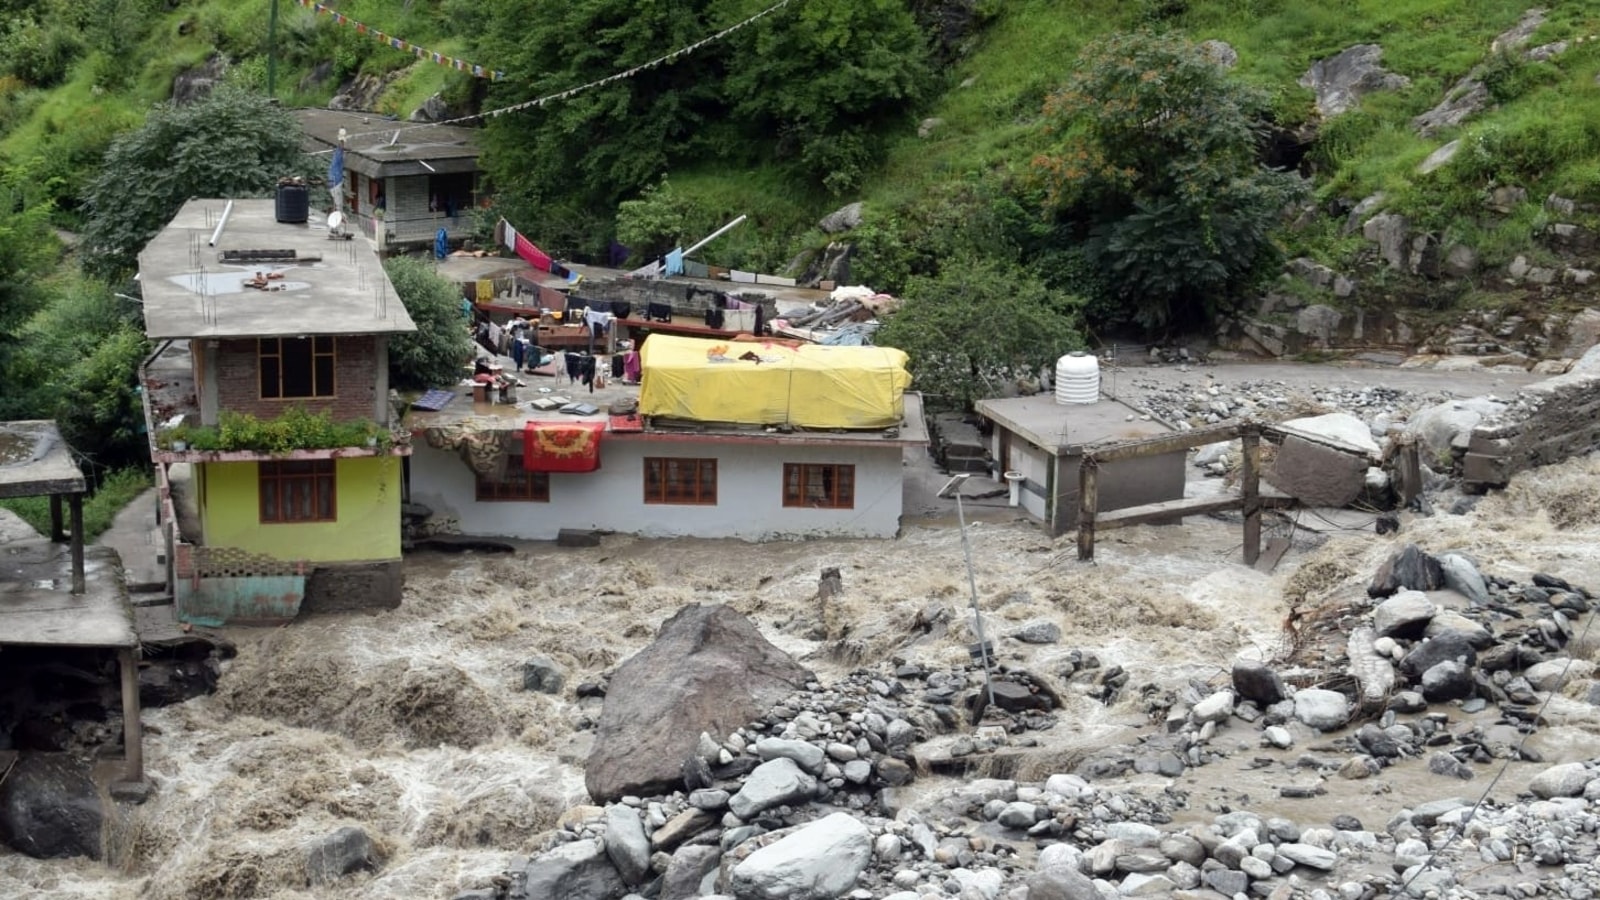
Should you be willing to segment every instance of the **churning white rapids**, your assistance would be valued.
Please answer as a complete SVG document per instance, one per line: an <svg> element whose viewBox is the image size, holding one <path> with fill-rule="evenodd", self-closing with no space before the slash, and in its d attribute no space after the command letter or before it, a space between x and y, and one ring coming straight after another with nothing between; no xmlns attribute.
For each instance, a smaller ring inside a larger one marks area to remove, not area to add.
<svg viewBox="0 0 1600 900"><path fill-rule="evenodd" d="M112 862L34 860L0 850L0 897L95 898L441 898L488 883L516 854L531 851L565 805L584 802L580 755L563 750L584 718L572 691L648 643L659 623L687 602L726 602L752 618L765 635L830 681L844 670L806 636L816 621L819 569L841 566L845 592L832 614L871 664L905 654L906 624L930 604L943 604L965 622L968 593L958 528L942 522L909 525L898 540L776 543L610 538L586 551L531 544L512 556L420 556L409 560L402 608L379 614L318 618L280 628L230 630L239 648L216 694L147 714L146 765L155 790L148 803L126 809L111 831ZM1398 540L1469 552L1485 572L1523 581L1540 570L1592 588L1600 584L1600 460L1589 458L1528 473L1463 516L1406 517L1399 538L1353 530L1332 533L1318 546L1300 541L1271 575L1241 564L1239 525L1201 516L1178 526L1136 528L1103 535L1094 565L1077 563L1071 537L1052 540L1004 511L991 511L970 528L980 601L1003 662L1053 673L1052 661L1078 648L1131 672L1131 685L1220 681L1237 655L1271 658L1282 650L1289 594L1311 604L1363 599L1365 583ZM360 824L386 857L380 870L312 891L302 881L304 843L348 824ZM1045 739L1090 746L1142 723L1131 699L1107 707L1069 690L1066 711ZM1405 807L1409 792L1432 789L1426 772L1358 782L1330 781L1322 810ZM1600 730L1594 706L1556 703L1538 741L1547 762L1581 758ZM521 691L521 663L535 653L552 657L569 671L562 696ZM1191 792L1237 790L1239 766L1212 765L1186 771L1176 786ZM964 665L970 633L956 626L944 640L908 654L929 665ZM1057 621L1061 643L1036 647L1002 637L1036 617Z"/></svg>

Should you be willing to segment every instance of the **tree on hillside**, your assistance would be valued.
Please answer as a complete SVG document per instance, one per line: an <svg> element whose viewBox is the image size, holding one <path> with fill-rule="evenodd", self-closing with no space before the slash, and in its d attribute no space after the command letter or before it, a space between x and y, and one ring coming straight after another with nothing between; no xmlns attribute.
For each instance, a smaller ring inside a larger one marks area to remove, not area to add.
<svg viewBox="0 0 1600 900"><path fill-rule="evenodd" d="M114 140L99 171L86 190L83 207L87 218L81 245L84 268L92 274L112 278L131 272L145 243L160 231L186 200L199 197L241 198L267 196L280 177L307 174L313 166L301 150L302 130L294 115L261 96L222 86L202 100L182 106L164 104L153 107L142 126Z"/></svg>
<svg viewBox="0 0 1600 900"><path fill-rule="evenodd" d="M1077 299L1049 290L1040 279L1013 264L966 255L954 258L935 276L912 277L904 292L904 305L873 335L875 344L901 349L908 353L916 387L932 398L965 407L977 399L996 396L1017 379L1036 377L1041 367L1052 364L1061 354L1084 346L1078 327Z"/></svg>
<svg viewBox="0 0 1600 900"><path fill-rule="evenodd" d="M462 366L472 357L472 345L460 312L461 296L458 286L438 276L426 261L410 257L393 257L385 263L385 271L417 328L416 332L391 336L389 341L390 381L393 387L401 389L422 389L453 384L460 379Z"/></svg>
<svg viewBox="0 0 1600 900"><path fill-rule="evenodd" d="M1051 146L1032 161L1048 194L1047 208L1060 219L1106 287L1122 318L1150 329L1194 327L1228 306L1280 260L1273 236L1285 205L1305 189L1297 175L1265 169L1258 161L1258 145L1267 108L1263 94L1230 79L1226 71L1185 38L1166 34L1117 34L1084 48L1065 87L1050 96L1043 111Z"/></svg>

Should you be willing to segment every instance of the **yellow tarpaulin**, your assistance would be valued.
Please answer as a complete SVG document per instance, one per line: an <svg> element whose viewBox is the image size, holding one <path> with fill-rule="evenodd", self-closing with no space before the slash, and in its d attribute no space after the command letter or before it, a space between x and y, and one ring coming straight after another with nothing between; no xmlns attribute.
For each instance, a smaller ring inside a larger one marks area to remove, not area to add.
<svg viewBox="0 0 1600 900"><path fill-rule="evenodd" d="M644 342L641 350L642 380L639 411L642 415L749 425L789 425L806 428L883 428L899 424L903 418L903 394L911 381L905 352L890 348L804 344L795 349L775 342L718 341L655 333Z"/></svg>

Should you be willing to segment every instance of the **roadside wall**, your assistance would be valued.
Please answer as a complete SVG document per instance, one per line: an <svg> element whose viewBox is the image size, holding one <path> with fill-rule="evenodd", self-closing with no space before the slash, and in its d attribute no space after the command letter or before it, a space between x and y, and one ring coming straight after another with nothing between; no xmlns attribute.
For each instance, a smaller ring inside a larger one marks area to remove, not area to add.
<svg viewBox="0 0 1600 900"><path fill-rule="evenodd" d="M1523 388L1511 413L1495 424L1481 425L1473 430L1464 461L1464 479L1469 490L1504 486L1518 472L1600 450L1600 345L1586 353L1567 373Z"/></svg>

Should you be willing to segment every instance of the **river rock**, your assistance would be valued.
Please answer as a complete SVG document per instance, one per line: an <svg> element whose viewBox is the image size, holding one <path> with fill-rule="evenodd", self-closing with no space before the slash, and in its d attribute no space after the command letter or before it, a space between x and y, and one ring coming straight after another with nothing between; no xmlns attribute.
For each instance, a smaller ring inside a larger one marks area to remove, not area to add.
<svg viewBox="0 0 1600 900"><path fill-rule="evenodd" d="M1042 869L1027 878L1028 900L1102 900L1102 896L1092 879L1075 869L1058 866Z"/></svg>
<svg viewBox="0 0 1600 900"><path fill-rule="evenodd" d="M1449 609L1440 609L1428 623L1423 635L1429 639L1436 639L1451 635L1457 636L1474 649L1485 649L1494 643L1494 638L1487 628L1478 622Z"/></svg>
<svg viewBox="0 0 1600 900"><path fill-rule="evenodd" d="M1585 787L1593 777L1583 763L1574 762L1553 766L1541 772L1530 781L1529 791L1543 799L1550 799L1560 797L1576 797L1582 795Z"/></svg>
<svg viewBox="0 0 1600 900"><path fill-rule="evenodd" d="M701 731L720 737L757 718L812 678L811 673L765 639L746 618L726 605L687 605L662 625L654 642L624 662L610 681L592 749L585 766L585 785L595 801L614 800L626 794L648 795L669 792L681 784L683 763L696 749Z"/></svg>
<svg viewBox="0 0 1600 900"><path fill-rule="evenodd" d="M564 686L565 673L557 663L545 656L534 656L523 662L523 686L524 690L550 694L559 694Z"/></svg>
<svg viewBox="0 0 1600 900"><path fill-rule="evenodd" d="M1487 398L1479 397L1445 402L1425 409L1412 415L1407 423L1406 433L1417 437L1430 458L1438 458L1464 448L1473 430L1484 418L1496 416L1505 411L1507 405Z"/></svg>
<svg viewBox="0 0 1600 900"><path fill-rule="evenodd" d="M696 844L682 847L673 854L664 874L659 900L690 900L701 896L701 885L706 875L716 869L722 853L716 846Z"/></svg>
<svg viewBox="0 0 1600 900"><path fill-rule="evenodd" d="M1277 847L1278 853L1296 864L1325 871L1331 871L1337 861L1337 854L1330 850L1304 843L1285 843Z"/></svg>
<svg viewBox="0 0 1600 900"><path fill-rule="evenodd" d="M102 832L104 821L104 811L88 764L68 755L22 753L9 773L0 783L0 841L31 857L47 859L81 856L100 859L103 854Z"/></svg>
<svg viewBox="0 0 1600 900"><path fill-rule="evenodd" d="M857 879L871 861L872 833L856 818L845 813L835 813L797 829L792 833L754 852L730 871L729 882L733 895L740 900L832 900L854 887Z"/></svg>
<svg viewBox="0 0 1600 900"><path fill-rule="evenodd" d="M1396 637L1410 639L1420 636L1438 609L1420 590L1403 590L1381 603L1374 609L1373 620L1375 633L1380 637Z"/></svg>
<svg viewBox="0 0 1600 900"><path fill-rule="evenodd" d="M1447 553L1436 557L1441 569L1446 586L1468 598L1474 605L1481 605L1490 602L1487 584L1475 565L1467 558L1459 554Z"/></svg>
<svg viewBox="0 0 1600 900"><path fill-rule="evenodd" d="M1442 570L1437 561L1414 544L1409 544L1390 556L1380 567L1368 587L1368 597L1388 597L1403 589L1419 591L1437 590L1445 585Z"/></svg>
<svg viewBox="0 0 1600 900"><path fill-rule="evenodd" d="M1270 706L1287 698L1288 694L1279 675L1264 663L1254 660L1236 659L1232 669L1232 682L1234 690L1240 697L1254 702L1263 707Z"/></svg>
<svg viewBox="0 0 1600 900"><path fill-rule="evenodd" d="M1361 454L1344 452L1292 435L1284 439L1270 469L1263 474L1267 481L1280 490L1311 506L1342 507L1354 501L1364 489L1367 458Z"/></svg>
<svg viewBox="0 0 1600 900"><path fill-rule="evenodd" d="M1475 682L1470 669L1461 662L1454 660L1446 660L1431 667L1423 673L1420 685L1424 697L1432 703L1446 702L1452 700L1470 698L1475 690Z"/></svg>
<svg viewBox="0 0 1600 900"><path fill-rule="evenodd" d="M1582 659L1559 658L1535 663L1522 674L1537 691L1553 691L1558 690L1570 682L1591 677L1596 669L1595 663Z"/></svg>
<svg viewBox="0 0 1600 900"><path fill-rule="evenodd" d="M306 849L306 881L313 886L329 885L344 876L359 871L376 868L376 852L372 841L365 831L358 827L346 826L338 829L331 834L312 842Z"/></svg>
<svg viewBox="0 0 1600 900"><path fill-rule="evenodd" d="M1349 702L1344 694L1330 690L1310 688L1298 691L1294 697L1294 705L1295 717L1308 726L1323 731L1331 730L1341 726L1348 720L1350 713Z"/></svg>
<svg viewBox="0 0 1600 900"><path fill-rule="evenodd" d="M1417 643L1400 661L1399 669L1407 677L1414 680L1420 679L1422 675L1440 663L1447 661L1456 661L1469 666L1476 664L1477 654L1464 635L1456 633L1449 633Z"/></svg>
<svg viewBox="0 0 1600 900"><path fill-rule="evenodd" d="M823 749L807 741L772 738L765 738L758 741L755 746L756 753L764 761L783 758L792 760L808 773L816 775L821 773L826 762L825 753Z"/></svg>
<svg viewBox="0 0 1600 900"><path fill-rule="evenodd" d="M631 806L615 804L607 807L605 819L606 828L603 845L607 855L627 885L639 885L650 871L651 844L639 815Z"/></svg>
<svg viewBox="0 0 1600 900"><path fill-rule="evenodd" d="M1292 419L1282 422L1280 426L1286 430L1297 431L1329 439L1376 456L1381 449L1372 436L1370 427L1360 419L1347 413L1330 413L1322 415Z"/></svg>
<svg viewBox="0 0 1600 900"><path fill-rule="evenodd" d="M1235 703L1235 699L1232 691L1222 690L1214 693L1202 699L1191 708L1190 713L1196 723L1223 722L1233 715Z"/></svg>
<svg viewBox="0 0 1600 900"><path fill-rule="evenodd" d="M626 887L599 841L580 840L560 846L529 861L524 869L524 892L527 900L616 900L626 894Z"/></svg>
<svg viewBox="0 0 1600 900"><path fill-rule="evenodd" d="M1058 642L1061 636L1061 630L1058 624L1046 619L1037 619L1025 623L1014 635L1016 639L1024 643L1039 644L1052 644Z"/></svg>
<svg viewBox="0 0 1600 900"><path fill-rule="evenodd" d="M815 793L817 780L803 771L791 758L780 757L761 764L750 775L739 792L729 799L729 809L739 818L747 820L757 813L792 801L807 800Z"/></svg>

